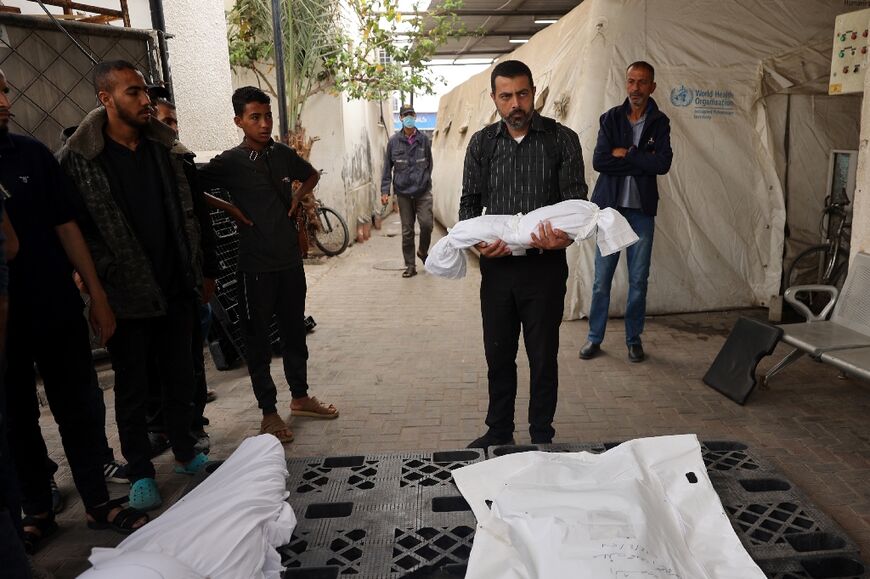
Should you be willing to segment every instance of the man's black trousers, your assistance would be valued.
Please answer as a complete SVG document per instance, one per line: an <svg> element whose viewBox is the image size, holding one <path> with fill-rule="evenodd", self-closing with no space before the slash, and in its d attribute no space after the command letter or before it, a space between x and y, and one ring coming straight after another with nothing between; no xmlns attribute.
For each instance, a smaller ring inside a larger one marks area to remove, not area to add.
<svg viewBox="0 0 870 579"><path fill-rule="evenodd" d="M51 412L58 427L76 487L87 509L107 502L108 496L102 468L105 450L104 423L97 414L94 399L93 367L87 323L79 309L68 312L63 315L41 316L33 309L11 302L6 350L7 362L6 380L8 415L8 440L20 483L23 511L30 515L50 512L52 508L48 454L39 425L40 408L37 396L35 364L42 379Z"/></svg>
<svg viewBox="0 0 870 579"><path fill-rule="evenodd" d="M308 353L304 320L305 299L307 286L303 266L295 267L274 272L256 273L239 272L239 308L246 348L246 360L255 395L264 415L277 412L277 390L270 371L272 351L269 329L274 314L279 332L285 377L293 398L306 397L308 392L307 375Z"/></svg>
<svg viewBox="0 0 870 579"><path fill-rule="evenodd" d="M167 432L176 460L185 463L193 459L195 440L190 431L193 408L194 387L191 336L196 304L193 298L180 298L169 301L166 315L141 319L118 319L116 333L108 343L115 376L115 412L122 452L128 463L128 475L131 483L143 478L154 478L155 472L150 459L151 449L147 433L146 417L148 408L149 378L148 372L149 354L154 355L159 374Z"/></svg>
<svg viewBox="0 0 870 579"><path fill-rule="evenodd" d="M513 437L517 376L516 358L521 328L530 367L530 400L528 412L529 430L533 442L540 443L550 442L555 432L552 425L557 403L559 331L563 313L568 272L565 250L542 252L536 255L481 258L480 265L482 278L480 291L485 353L488 366L489 404L486 423L491 433L501 438Z"/></svg>

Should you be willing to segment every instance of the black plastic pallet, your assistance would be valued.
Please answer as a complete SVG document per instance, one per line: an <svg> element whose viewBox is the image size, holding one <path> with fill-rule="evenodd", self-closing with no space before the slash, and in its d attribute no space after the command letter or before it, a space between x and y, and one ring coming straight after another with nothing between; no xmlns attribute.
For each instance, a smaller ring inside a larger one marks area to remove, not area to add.
<svg viewBox="0 0 870 579"><path fill-rule="evenodd" d="M488 451L464 450L430 453L417 452L288 459L288 499L299 521L289 544L280 548L286 579L330 579L349 577L384 579L464 576L476 526L475 516L452 482L452 470L494 456L531 450L554 452L603 452L619 442L491 447ZM857 547L839 526L812 504L790 481L741 443L728 441L702 442L702 454L712 482L737 533L749 553L770 579L863 579L868 577ZM198 484L207 473L202 474L192 484Z"/></svg>

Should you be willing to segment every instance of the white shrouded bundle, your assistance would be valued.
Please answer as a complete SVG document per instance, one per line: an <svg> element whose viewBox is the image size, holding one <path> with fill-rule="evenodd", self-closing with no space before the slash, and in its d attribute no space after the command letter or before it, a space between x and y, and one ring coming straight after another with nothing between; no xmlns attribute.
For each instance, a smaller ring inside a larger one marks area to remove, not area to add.
<svg viewBox="0 0 870 579"><path fill-rule="evenodd" d="M260 579L280 579L283 570L277 547L289 543L296 524L296 518L287 500L286 482L287 472L284 450L279 440L270 434L246 439L216 471L164 513L134 533L113 549L94 548L89 560L94 567L81 575L80 579L123 578L128 579L235 579L242 577Z"/></svg>
<svg viewBox="0 0 870 579"><path fill-rule="evenodd" d="M617 579L632 577L671 579L764 579L764 575L741 544L708 477L698 440L693 434L631 440L601 454L528 452L505 455L452 471L455 483L475 514L478 524L467 570L466 579L544 579L570 577Z"/></svg>
<svg viewBox="0 0 870 579"><path fill-rule="evenodd" d="M637 242L638 238L623 216L614 209L600 209L596 204L581 200L568 200L556 204L543 207L523 215L485 215L458 222L450 231L431 248L425 264L426 271L440 277L459 279L466 275L466 262L463 250L482 242L490 243L500 239L504 241L514 254L521 253L531 246L531 233L536 233L541 222L548 221L554 229L562 230L578 243L597 232L596 240L602 255L609 255Z"/></svg>

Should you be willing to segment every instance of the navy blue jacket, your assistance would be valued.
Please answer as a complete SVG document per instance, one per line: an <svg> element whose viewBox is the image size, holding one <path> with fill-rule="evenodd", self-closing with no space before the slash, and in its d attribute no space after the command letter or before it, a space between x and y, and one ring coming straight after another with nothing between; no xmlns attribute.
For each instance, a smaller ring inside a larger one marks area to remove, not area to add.
<svg viewBox="0 0 870 579"><path fill-rule="evenodd" d="M600 173L591 200L602 208L615 208L624 185L624 176L635 176L643 213L655 217L659 198L656 177L667 173L671 165L673 154L670 141L670 122L667 116L659 110L654 100L649 98L646 118L638 148L633 146L633 132L628 117L631 108L627 98L622 105L610 109L600 117L600 128L593 156L593 169ZM630 149L625 158L614 157L611 153L613 149L619 147Z"/></svg>

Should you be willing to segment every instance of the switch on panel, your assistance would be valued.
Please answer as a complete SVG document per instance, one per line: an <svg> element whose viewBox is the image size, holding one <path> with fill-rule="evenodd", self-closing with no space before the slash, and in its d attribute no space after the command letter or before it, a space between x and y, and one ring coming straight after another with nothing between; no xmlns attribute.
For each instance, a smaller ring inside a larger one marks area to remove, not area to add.
<svg viewBox="0 0 870 579"><path fill-rule="evenodd" d="M865 73L870 63L868 59L868 31L870 31L870 8L858 11L842 14L836 18L832 52L831 71L829 86L829 94L844 94L863 93Z"/></svg>

